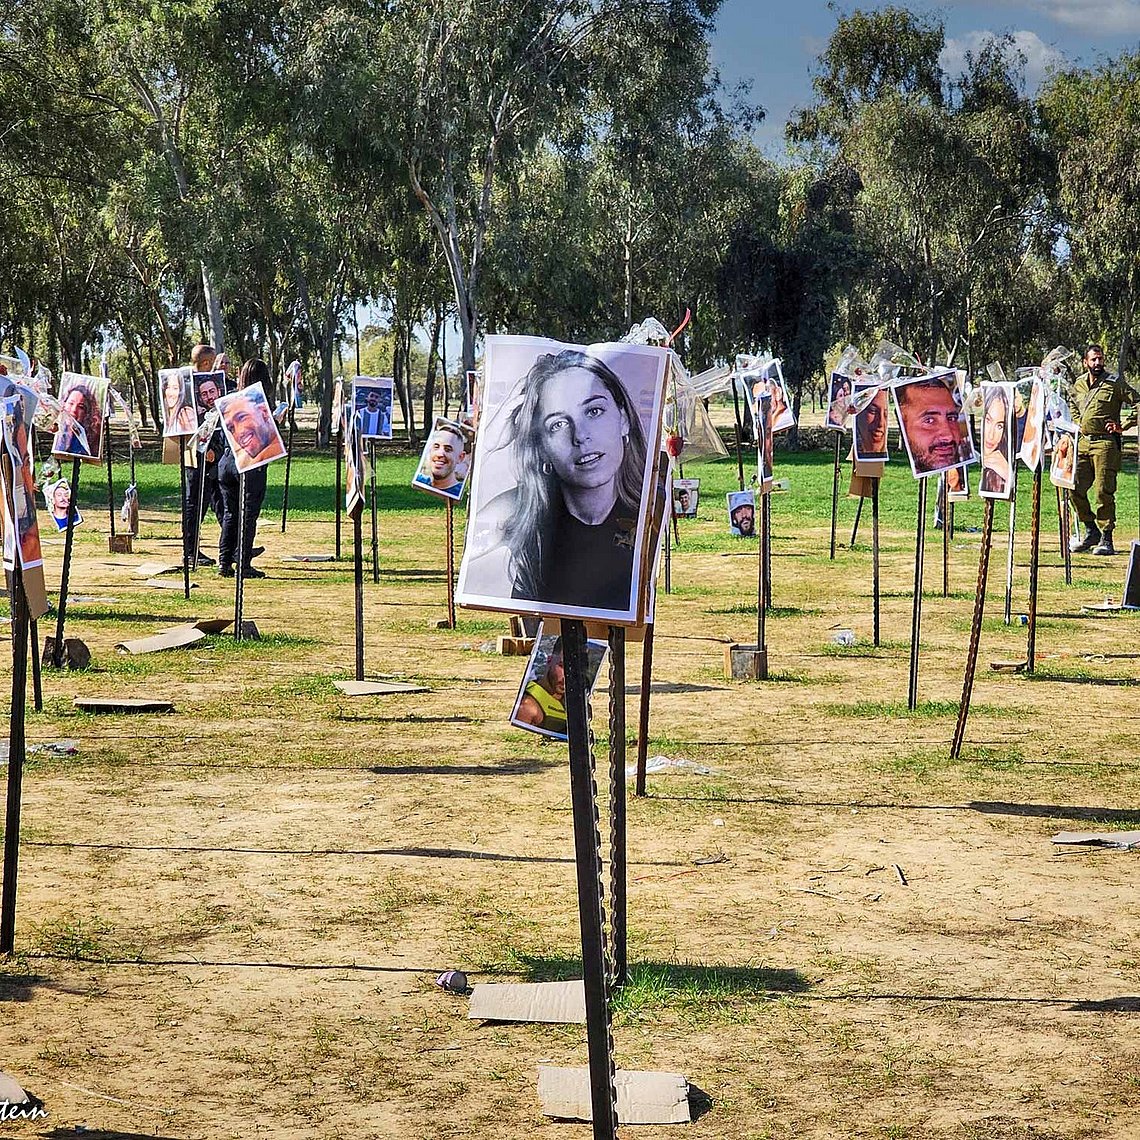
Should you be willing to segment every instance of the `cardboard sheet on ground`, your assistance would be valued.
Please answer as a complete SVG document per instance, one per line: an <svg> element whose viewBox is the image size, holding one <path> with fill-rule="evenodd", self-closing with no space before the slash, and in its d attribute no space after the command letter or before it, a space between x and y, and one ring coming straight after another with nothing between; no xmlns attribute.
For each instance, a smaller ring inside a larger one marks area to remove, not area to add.
<svg viewBox="0 0 1140 1140"><path fill-rule="evenodd" d="M563 982L478 984L474 986L470 1001L468 1017L475 1020L559 1024L586 1024L584 985L581 979ZM588 1089L586 1099L588 1105Z"/></svg>
<svg viewBox="0 0 1140 1140"><path fill-rule="evenodd" d="M176 564L153 562L147 562L139 565L132 570L132 576L139 578L151 578L166 574L181 573L181 564Z"/></svg>
<svg viewBox="0 0 1140 1140"><path fill-rule="evenodd" d="M691 1122L688 1081L681 1075L661 1072L640 1072L617 1070L615 1078L619 1124L634 1125L669 1124L686 1124ZM546 1065L539 1065L538 1093L544 1115L553 1119L591 1121L592 1111L589 1072L587 1068L558 1068Z"/></svg>
<svg viewBox="0 0 1140 1140"><path fill-rule="evenodd" d="M161 589L182 591L185 587L182 578L149 578L142 585ZM190 582L190 589L194 589L198 588L198 584L194 582Z"/></svg>
<svg viewBox="0 0 1140 1140"><path fill-rule="evenodd" d="M232 623L229 619L208 619L203 621L175 626L148 637L130 640L115 644L117 649L134 655L150 653L187 646L203 640L208 633L219 633Z"/></svg>
<svg viewBox="0 0 1140 1140"><path fill-rule="evenodd" d="M383 681L338 680L333 682L337 689L347 696L358 696L381 695L399 693L414 693L431 692L430 688L426 686L403 682Z"/></svg>
<svg viewBox="0 0 1140 1140"><path fill-rule="evenodd" d="M282 556L282 561L289 562L311 563L320 562L331 562L335 561L335 555L331 554L290 554Z"/></svg>
<svg viewBox="0 0 1140 1140"><path fill-rule="evenodd" d="M1120 831L1103 833L1073 832L1060 832L1052 837L1052 844L1068 846L1091 846L1124 849L1132 849L1140 847L1140 831Z"/></svg>
<svg viewBox="0 0 1140 1140"><path fill-rule="evenodd" d="M165 700L134 698L74 698L74 707L82 711L97 713L171 713L175 711L174 703Z"/></svg>

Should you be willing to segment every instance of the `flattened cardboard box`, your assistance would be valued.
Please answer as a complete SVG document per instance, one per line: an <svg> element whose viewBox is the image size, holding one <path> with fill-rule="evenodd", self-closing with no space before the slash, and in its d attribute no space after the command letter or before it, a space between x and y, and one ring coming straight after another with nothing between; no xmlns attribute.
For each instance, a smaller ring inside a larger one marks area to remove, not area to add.
<svg viewBox="0 0 1140 1140"><path fill-rule="evenodd" d="M691 1122L688 1081L681 1075L657 1072L641 1072L618 1070L615 1079L619 1123L632 1125L665 1124L686 1124ZM561 1068L539 1065L538 1093L544 1115L553 1119L591 1121L592 1113L589 1072L588 1068Z"/></svg>
<svg viewBox="0 0 1140 1140"><path fill-rule="evenodd" d="M511 1022L532 1022L558 1024L586 1024L584 983L580 980L562 982L507 984L478 984L474 986L469 1007L469 1019Z"/></svg>

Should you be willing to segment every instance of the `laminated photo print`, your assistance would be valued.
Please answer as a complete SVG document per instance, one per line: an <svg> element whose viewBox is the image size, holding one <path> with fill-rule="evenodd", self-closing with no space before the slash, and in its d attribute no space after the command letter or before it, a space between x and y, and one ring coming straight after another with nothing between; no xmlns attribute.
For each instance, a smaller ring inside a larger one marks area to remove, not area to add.
<svg viewBox="0 0 1140 1140"><path fill-rule="evenodd" d="M1028 400L1023 432L1019 443L1018 458L1032 471L1036 471L1042 461L1045 423L1046 385L1040 380L1035 380L1032 384Z"/></svg>
<svg viewBox="0 0 1140 1140"><path fill-rule="evenodd" d="M842 431L846 429L847 410L852 392L852 379L839 371L831 374L827 400L827 408L824 421L824 427Z"/></svg>
<svg viewBox="0 0 1140 1140"><path fill-rule="evenodd" d="M35 499L35 486L30 452L28 427L30 418L23 394L16 393L0 399L0 429L5 449L11 465L11 484L3 487L4 549L5 569L13 570L18 556L20 569L29 570L43 565Z"/></svg>
<svg viewBox="0 0 1140 1140"><path fill-rule="evenodd" d="M258 382L218 399L217 404L224 433L233 455L238 475L257 469L286 456L287 450L273 418L272 411L262 385Z"/></svg>
<svg viewBox="0 0 1140 1140"><path fill-rule="evenodd" d="M695 518L698 512L700 484L700 479L674 479L672 483L673 516L679 518Z"/></svg>
<svg viewBox="0 0 1140 1140"><path fill-rule="evenodd" d="M1050 482L1059 488L1071 490L1075 487L1079 429L1075 424L1067 421L1057 422L1054 430L1050 474Z"/></svg>
<svg viewBox="0 0 1140 1140"><path fill-rule="evenodd" d="M967 501L970 496L968 478L968 470L966 466L948 469L943 476L946 483L947 496L949 501Z"/></svg>
<svg viewBox="0 0 1140 1140"><path fill-rule="evenodd" d="M1013 452L1014 458L1019 454L1023 443L1034 382L1033 377L1029 375L1021 376L1019 373L1019 378L1012 382L1013 424Z"/></svg>
<svg viewBox="0 0 1140 1140"><path fill-rule="evenodd" d="M393 401L393 379L358 376L352 380L352 406L358 421L361 438L365 440L372 439L391 440L393 435L392 423Z"/></svg>
<svg viewBox="0 0 1140 1140"><path fill-rule="evenodd" d="M565 678L561 635L544 635L541 623L510 718L512 726L563 741L568 740L566 711L564 706ZM588 659L586 681L588 695L593 693L608 647L607 642L591 639L587 641Z"/></svg>
<svg viewBox="0 0 1140 1140"><path fill-rule="evenodd" d="M193 382L196 408L200 423L205 415L214 409L218 399L229 391L227 372L222 369L209 372L193 373Z"/></svg>
<svg viewBox="0 0 1140 1140"><path fill-rule="evenodd" d="M920 478L977 462L977 458L957 377L953 370L942 370L917 377L898 380L893 385L894 401L902 440L915 478Z"/></svg>
<svg viewBox="0 0 1140 1140"><path fill-rule="evenodd" d="M43 491L46 506L58 531L66 530L71 499L71 488L68 480L62 478L54 482L44 484ZM83 518L77 507L72 517L73 521L73 528L82 524Z"/></svg>
<svg viewBox="0 0 1140 1140"><path fill-rule="evenodd" d="M459 423L440 417L434 420L432 430L425 444L419 464L412 480L412 487L452 500L460 499L466 484L472 450L470 429Z"/></svg>
<svg viewBox="0 0 1140 1140"><path fill-rule="evenodd" d="M51 449L53 455L60 457L78 458L89 463L102 460L103 428L109 380L105 378L66 372L61 376L59 397L60 411Z"/></svg>
<svg viewBox="0 0 1140 1140"><path fill-rule="evenodd" d="M183 437L195 434L199 426L193 370L188 368L161 369L158 376L159 403L163 417L163 437Z"/></svg>
<svg viewBox="0 0 1140 1140"><path fill-rule="evenodd" d="M341 432L344 451L345 485L345 511L351 517L362 509L365 497L365 484L367 477L366 463L363 444L359 429L359 421L348 406L343 406Z"/></svg>
<svg viewBox="0 0 1140 1140"><path fill-rule="evenodd" d="M494 336L487 338L466 545L459 575L457 597L461 605L514 613L590 619L615 624L636 624L646 565L644 553L660 437L667 350L634 344L570 345L534 337Z"/></svg>
<svg viewBox="0 0 1140 1140"><path fill-rule="evenodd" d="M755 516L756 510L754 490L730 492L726 494L730 533L736 537L751 538L756 536Z"/></svg>
<svg viewBox="0 0 1140 1140"><path fill-rule="evenodd" d="M337 435L341 432L344 402L344 377L337 377L334 382L332 401L331 416L332 433Z"/></svg>
<svg viewBox="0 0 1140 1140"><path fill-rule="evenodd" d="M1007 382L982 382L981 473L979 483L979 495L984 498L1009 499L1012 495L1015 478L1014 453L1014 385Z"/></svg>
<svg viewBox="0 0 1140 1140"><path fill-rule="evenodd" d="M768 493L772 487L774 456L774 426L775 408L772 397L763 392L757 399L754 409L755 427L757 444L758 482L761 493Z"/></svg>
<svg viewBox="0 0 1140 1140"><path fill-rule="evenodd" d="M860 396L869 397L854 417L853 453L857 462L888 461L888 426L889 422L887 389L874 383L862 384L856 383L853 395L857 402Z"/></svg>
<svg viewBox="0 0 1140 1140"><path fill-rule="evenodd" d="M482 382L481 373L476 370L468 370L465 375L466 391L465 411L462 418L468 423L472 432L477 432L482 398Z"/></svg>
<svg viewBox="0 0 1140 1140"><path fill-rule="evenodd" d="M772 432L779 432L794 426L796 422L783 377L779 359L774 359L757 374L749 373L749 381L751 394L750 405L755 416L761 394L770 397L772 403L771 428Z"/></svg>

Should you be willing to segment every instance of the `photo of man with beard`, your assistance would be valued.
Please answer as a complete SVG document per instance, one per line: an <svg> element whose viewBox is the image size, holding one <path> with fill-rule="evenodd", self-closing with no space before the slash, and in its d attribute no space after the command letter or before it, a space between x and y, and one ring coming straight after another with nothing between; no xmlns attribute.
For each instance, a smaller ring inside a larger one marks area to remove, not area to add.
<svg viewBox="0 0 1140 1140"><path fill-rule="evenodd" d="M913 475L917 478L978 461L954 372L948 371L901 382L893 388L901 435L911 463Z"/></svg>

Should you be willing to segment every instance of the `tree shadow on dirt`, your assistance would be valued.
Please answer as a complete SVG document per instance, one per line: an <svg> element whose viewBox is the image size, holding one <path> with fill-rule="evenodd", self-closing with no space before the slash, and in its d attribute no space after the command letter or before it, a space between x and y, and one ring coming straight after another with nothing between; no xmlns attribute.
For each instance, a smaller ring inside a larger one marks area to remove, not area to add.
<svg viewBox="0 0 1140 1140"><path fill-rule="evenodd" d="M493 765L426 764L384 765L369 766L366 771L380 775L508 776L531 775L546 771L563 765L566 761L556 758L548 761L533 759Z"/></svg>
<svg viewBox="0 0 1140 1140"><path fill-rule="evenodd" d="M0 968L0 1004L7 1002L25 1002L31 1000L37 988L54 988L53 982L45 976L21 971L10 971Z"/></svg>
<svg viewBox="0 0 1140 1140"><path fill-rule="evenodd" d="M1119 997L1110 999L1077 1001L1066 1008L1070 1012L1103 1013L1135 1013L1140 1012L1140 997Z"/></svg>
<svg viewBox="0 0 1140 1140"><path fill-rule="evenodd" d="M56 1127L49 1131L38 1133L42 1140L75 1140L76 1135L82 1135L85 1140L181 1140L181 1138L153 1133L140 1134L110 1130L83 1128L80 1133L73 1127Z"/></svg>
<svg viewBox="0 0 1140 1140"><path fill-rule="evenodd" d="M641 961L630 963L627 983L617 991L615 1001L619 1010L624 1004L638 1009L650 1005L677 1005L701 1000L720 1001L743 997L767 997L775 995L806 992L811 985L799 971L792 969L706 964L682 962ZM575 980L582 977L582 960L574 957L514 954L511 968L501 972L513 974L521 973L526 981L538 982Z"/></svg>
<svg viewBox="0 0 1140 1140"><path fill-rule="evenodd" d="M999 814L1023 817L1052 818L1085 820L1097 822L1128 823L1140 828L1140 809L1122 809L1065 805L1020 803L996 801L971 801L965 806L971 810L989 814Z"/></svg>
<svg viewBox="0 0 1140 1140"><path fill-rule="evenodd" d="M1025 674L1025 679L1031 681L1115 687L1130 687L1140 684L1140 680L1133 678L1104 678L1073 675L1064 675L1050 672L1042 673L1029 674Z"/></svg>

